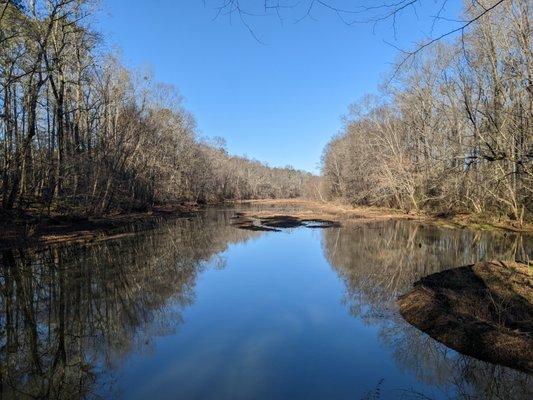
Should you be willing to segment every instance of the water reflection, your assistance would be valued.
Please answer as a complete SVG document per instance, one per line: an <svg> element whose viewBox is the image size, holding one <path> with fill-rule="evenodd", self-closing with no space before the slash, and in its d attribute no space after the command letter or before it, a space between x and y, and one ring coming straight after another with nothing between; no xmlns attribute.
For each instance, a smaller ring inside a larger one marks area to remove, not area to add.
<svg viewBox="0 0 533 400"><path fill-rule="evenodd" d="M531 399L531 377L456 354L404 322L396 311L395 299L421 277L446 268L494 257L523 259L531 255L531 240L514 235L475 233L464 230L445 230L404 222L373 223L332 229L268 233L240 230L229 225L233 211L211 211L194 218L165 223L158 229L91 246L51 248L41 251L3 251L0 260L0 398L50 398L61 399L117 397L131 380L121 378L118 372L130 366L132 354L156 352L163 337L175 342L170 365L153 356L160 369L179 364L177 376L169 374L166 396L174 399L179 393L206 394L207 386L227 388L227 393L210 393L212 398L282 398L281 393L290 393L292 398L349 398L360 398L371 374L377 385L362 398L404 398ZM198 281L210 267L225 269L228 246L261 237L251 254L235 251L231 270L223 270L224 279L217 276L200 287ZM381 362L395 365L386 378L357 368L366 365L369 355L382 354ZM360 328L358 321L378 329L379 339L372 338L360 343L358 335L370 334ZM204 293L204 306L183 325L183 314L203 302L196 292ZM183 343L177 339L185 327L194 326ZM390 379L417 384L390 388ZM145 364L140 365L143 375L153 371ZM337 302L344 285L344 307ZM216 332L205 334L215 324ZM388 349L384 356L379 348Z"/></svg>
<svg viewBox="0 0 533 400"><path fill-rule="evenodd" d="M0 313L0 389L2 398L45 398L68 399L94 396L102 382L111 383L110 373L129 352L149 347L156 337L173 333L182 321L180 310L193 302L195 282L205 263L232 243L241 242L258 234L235 229L228 226L229 214L224 212L210 212L198 218L168 223L156 230L85 248L74 247L52 248L40 252L4 251L1 255L0 281L1 285ZM215 264L221 269L224 265L224 259L218 259Z"/></svg>
<svg viewBox="0 0 533 400"><path fill-rule="evenodd" d="M443 229L402 221L356 225L334 230L324 231L323 240L324 255L346 285L344 301L351 314L369 324L379 326L380 341L392 351L395 361L402 370L412 372L417 380L438 389L439 397L469 399L530 399L533 394L533 380L530 376L508 368L493 365L458 354L406 323L398 313L395 303L399 295L408 291L414 282L424 276L449 268L495 258L523 260L532 258L531 237L505 233L496 233ZM426 399L432 396L413 388L399 388L396 394L400 397ZM380 391L371 394L378 399Z"/></svg>

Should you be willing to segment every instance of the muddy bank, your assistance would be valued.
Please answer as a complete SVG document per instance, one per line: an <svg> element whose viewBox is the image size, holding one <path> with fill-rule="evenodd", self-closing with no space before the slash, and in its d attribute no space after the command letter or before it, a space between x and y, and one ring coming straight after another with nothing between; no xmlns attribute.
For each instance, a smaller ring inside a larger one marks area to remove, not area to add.
<svg viewBox="0 0 533 400"><path fill-rule="evenodd" d="M0 215L0 250L19 247L39 247L51 245L76 243L80 244L111 239L130 234L143 230L152 228L164 220L191 216L200 210L198 206L190 204L159 207L155 207L150 211L142 212L114 214L97 217L91 217L68 215L39 216L30 212L18 215L16 213Z"/></svg>
<svg viewBox="0 0 533 400"><path fill-rule="evenodd" d="M303 218L297 216L263 212L255 213L246 213L238 212L232 220L231 225L240 229L256 231L279 231L283 228L294 228L298 227L317 228L322 228L339 227L340 223L330 220L318 218Z"/></svg>
<svg viewBox="0 0 533 400"><path fill-rule="evenodd" d="M521 263L496 261L494 262L482 262L429 275L416 282L412 290L399 298L398 303L401 315L410 323L446 345L464 354L486 361L507 366L533 374L533 280L532 275L533 267Z"/></svg>
<svg viewBox="0 0 533 400"><path fill-rule="evenodd" d="M505 230L515 232L533 233L533 223L525 223L521 226L515 221L508 220L486 215L464 214L449 214L441 213L435 214L419 212L406 212L399 210L381 207L365 206L354 206L333 202L324 202L301 199L273 199L271 200L246 200L239 203L276 209L284 208L287 215L302 218L311 218L325 219L343 223L356 223L385 220L412 220L439 226L453 228L469 228L483 230Z"/></svg>

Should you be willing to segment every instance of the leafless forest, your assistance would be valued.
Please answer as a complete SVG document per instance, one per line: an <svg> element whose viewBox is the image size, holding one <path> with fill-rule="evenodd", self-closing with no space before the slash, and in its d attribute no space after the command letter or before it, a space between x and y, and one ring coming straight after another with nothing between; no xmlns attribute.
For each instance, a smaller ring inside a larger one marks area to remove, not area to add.
<svg viewBox="0 0 533 400"><path fill-rule="evenodd" d="M354 204L387 206L412 211L426 210L443 213L474 212L514 219L520 223L533 215L533 95L532 14L530 0L464 1L464 21L471 21L456 39L437 40L413 53L400 54L397 68L393 68L379 95L369 96L352 106L341 133L334 137L324 150L322 164L322 192L318 191L317 176L290 168L272 168L257 161L229 155L221 142L199 139L193 116L182 107L179 94L173 87L156 82L149 74L129 71L114 54L105 53L99 35L90 27L91 0L0 1L0 198L2 210L35 208L47 214L53 211L100 214L115 210L127 211L172 202L215 202L234 199L316 196L347 201Z"/></svg>
<svg viewBox="0 0 533 400"><path fill-rule="evenodd" d="M405 210L428 210L442 213L471 212L511 218L520 222L531 217L533 210L533 89L532 10L530 0L507 0L483 15L495 1L464 1L464 21L471 21L481 14L455 41L438 41L422 48L416 54L404 53L400 59L401 68L394 69L380 96L369 96L352 107L341 133L330 141L323 154L323 173L328 196L364 205L378 205L401 208Z"/></svg>
<svg viewBox="0 0 533 400"><path fill-rule="evenodd" d="M114 210L144 209L154 204L191 201L214 202L229 199L300 197L312 175L292 168L271 168L259 162L241 157L230 156L216 140L209 142L198 138L193 117L181 106L178 93L171 86L155 82L148 74L132 72L125 68L115 55L103 53L99 36L87 22L92 13L90 0L49 0L27 1L0 1L0 117L0 192L3 210L34 208L46 213L52 211L98 214Z"/></svg>

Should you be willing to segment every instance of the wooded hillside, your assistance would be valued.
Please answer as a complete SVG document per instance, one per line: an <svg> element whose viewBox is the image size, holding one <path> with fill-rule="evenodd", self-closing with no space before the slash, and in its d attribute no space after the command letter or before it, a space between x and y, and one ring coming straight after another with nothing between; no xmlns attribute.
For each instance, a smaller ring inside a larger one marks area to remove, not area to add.
<svg viewBox="0 0 533 400"><path fill-rule="evenodd" d="M294 197L302 195L312 175L292 168L271 168L257 161L230 156L223 147L198 139L193 116L182 107L177 91L170 86L156 82L147 74L131 72L122 65L115 55L103 53L99 36L87 23L91 14L91 2L78 0L0 1L0 199L3 210L35 208L45 212L54 211L99 214L114 210L144 209L154 204L189 201L215 202L227 199Z"/></svg>
<svg viewBox="0 0 533 400"><path fill-rule="evenodd" d="M441 41L427 47L404 62L379 96L370 96L352 107L342 132L330 141L323 154L323 172L327 193L332 198L339 198L358 204L390 206L410 210L428 210L446 213L465 212L486 213L518 220L530 219L533 212L533 88L532 17L531 1L525 0L507 0L470 25L454 42ZM471 20L489 7L494 2L484 1L474 2L464 1L464 20Z"/></svg>

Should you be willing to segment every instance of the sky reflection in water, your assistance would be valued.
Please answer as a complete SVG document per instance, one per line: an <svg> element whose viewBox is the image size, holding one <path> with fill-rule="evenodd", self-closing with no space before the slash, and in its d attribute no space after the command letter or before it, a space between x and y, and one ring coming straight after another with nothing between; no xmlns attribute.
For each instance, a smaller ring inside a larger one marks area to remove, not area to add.
<svg viewBox="0 0 533 400"><path fill-rule="evenodd" d="M321 230L304 228L268 233L239 230L228 225L232 211L210 211L197 218L164 224L161 228L101 245L84 248L49 249L40 253L6 252L2 254L3 293L1 318L3 395L7 398L23 397L23 393L57 398L96 397L138 399L290 399L481 398L530 398L533 380L525 374L474 360L447 349L403 321L395 307L395 299L421 277L443 269L493 257L523 258L531 247L531 237L440 229L407 222L386 222Z"/></svg>

